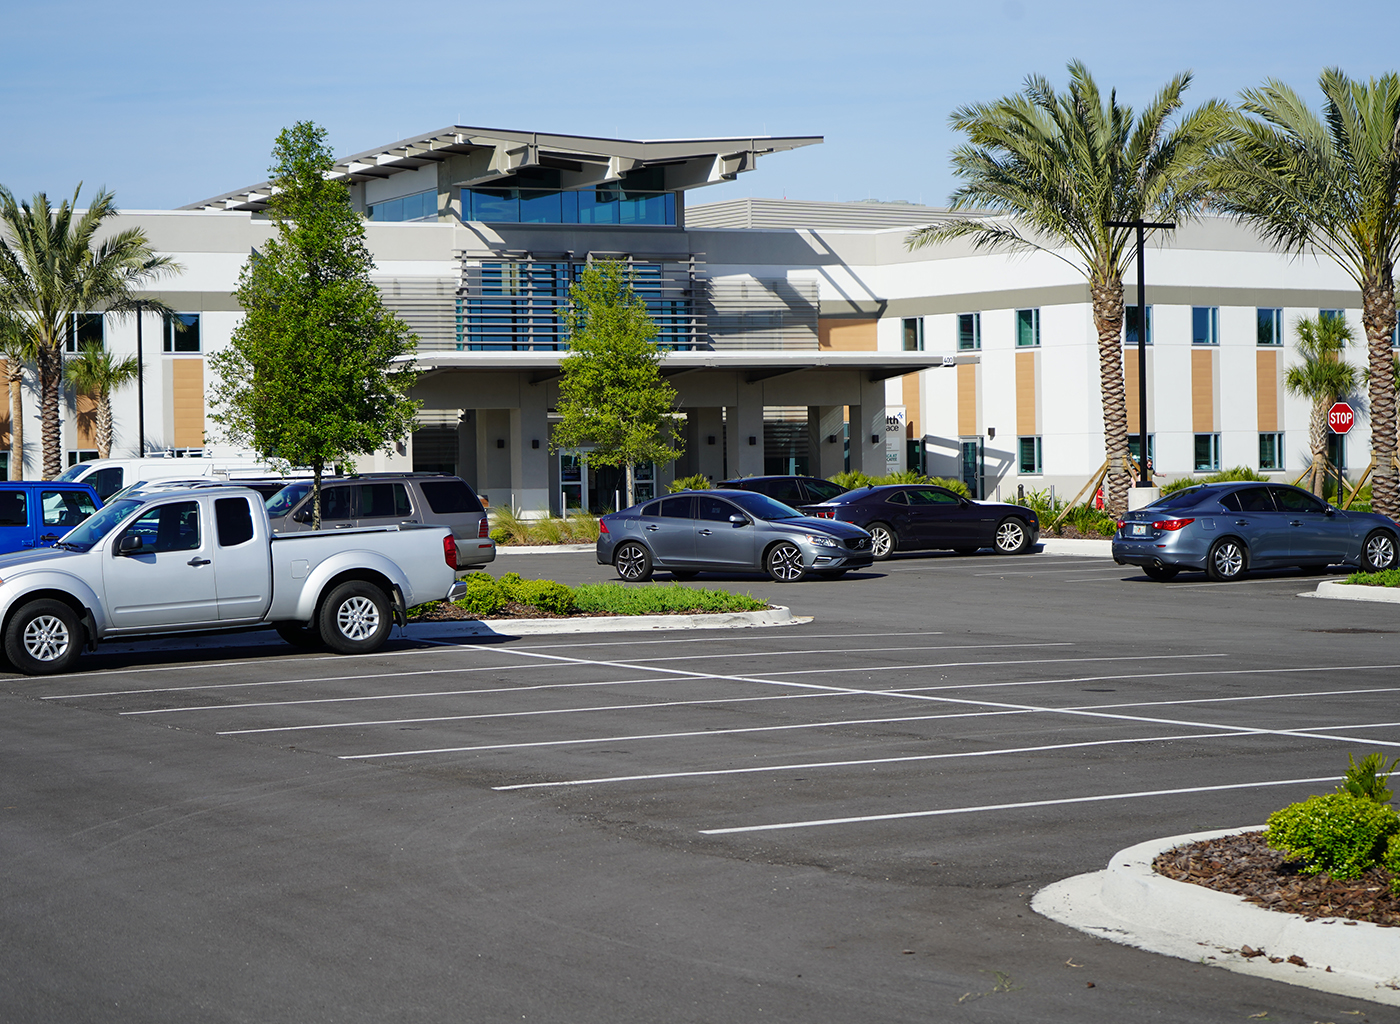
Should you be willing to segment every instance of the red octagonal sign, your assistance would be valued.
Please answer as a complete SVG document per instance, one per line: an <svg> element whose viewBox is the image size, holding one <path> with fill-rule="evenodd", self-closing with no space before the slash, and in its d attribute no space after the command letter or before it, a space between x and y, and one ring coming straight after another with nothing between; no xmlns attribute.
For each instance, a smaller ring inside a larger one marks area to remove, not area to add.
<svg viewBox="0 0 1400 1024"><path fill-rule="evenodd" d="M1354 412L1349 403L1338 401L1330 409L1328 415L1328 425L1332 432L1341 435L1348 433L1354 424L1355 420Z"/></svg>

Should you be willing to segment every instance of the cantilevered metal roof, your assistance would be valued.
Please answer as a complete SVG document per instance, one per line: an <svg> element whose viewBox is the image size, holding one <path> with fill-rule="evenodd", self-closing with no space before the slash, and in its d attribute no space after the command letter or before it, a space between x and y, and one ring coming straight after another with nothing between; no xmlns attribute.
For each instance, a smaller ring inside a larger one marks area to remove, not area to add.
<svg viewBox="0 0 1400 1024"><path fill-rule="evenodd" d="M508 187L519 173L537 169L559 171L560 187L566 190L587 188L619 180L627 173L649 167L665 167L665 189L682 190L733 179L741 172L753 169L759 156L821 143L823 137L737 137L664 140L627 140L460 126L452 126L347 157L334 164L333 177L351 182L365 182L463 157L460 179L454 175L453 187L495 185ZM266 208L272 184L264 182L182 207L189 210L261 210Z"/></svg>

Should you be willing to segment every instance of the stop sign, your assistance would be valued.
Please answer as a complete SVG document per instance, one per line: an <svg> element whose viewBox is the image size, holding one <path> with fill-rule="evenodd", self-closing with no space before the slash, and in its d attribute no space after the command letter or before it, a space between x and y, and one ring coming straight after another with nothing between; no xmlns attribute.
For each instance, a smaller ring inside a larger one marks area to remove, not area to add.
<svg viewBox="0 0 1400 1024"><path fill-rule="evenodd" d="M1343 435L1349 432L1355 421L1354 411L1348 403L1339 400L1328 411L1328 425L1332 432L1339 435Z"/></svg>

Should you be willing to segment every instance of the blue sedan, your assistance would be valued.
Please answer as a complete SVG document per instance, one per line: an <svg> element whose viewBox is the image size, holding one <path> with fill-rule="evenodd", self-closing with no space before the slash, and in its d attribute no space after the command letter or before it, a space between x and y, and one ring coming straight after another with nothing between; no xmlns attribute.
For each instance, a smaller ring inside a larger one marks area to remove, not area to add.
<svg viewBox="0 0 1400 1024"><path fill-rule="evenodd" d="M1196 486L1165 496L1146 508L1127 513L1120 522L1111 547L1115 562L1140 566L1150 578L1165 582L1184 570L1205 571L1210 580L1225 581L1239 578L1251 568L1289 567L1318 568L1341 564L1377 571L1396 567L1400 545L1400 531L1394 521L1384 515L1336 509L1300 488L1279 484L1233 483Z"/></svg>
<svg viewBox="0 0 1400 1024"><path fill-rule="evenodd" d="M656 568L685 580L701 572L765 572L778 582L795 582L805 577L836 578L850 570L871 565L871 534L851 524L813 518L764 495L743 490L681 492L601 517L596 553L598 564L614 565L621 579L635 583L649 579Z"/></svg>

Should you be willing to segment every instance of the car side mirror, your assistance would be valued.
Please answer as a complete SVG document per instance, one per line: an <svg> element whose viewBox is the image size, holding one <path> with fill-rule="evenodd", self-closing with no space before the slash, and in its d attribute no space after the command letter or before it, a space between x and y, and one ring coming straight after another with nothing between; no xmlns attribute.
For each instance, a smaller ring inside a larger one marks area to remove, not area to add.
<svg viewBox="0 0 1400 1024"><path fill-rule="evenodd" d="M309 523L312 518L312 509L308 507L297 512L293 517L293 521L300 523Z"/></svg>
<svg viewBox="0 0 1400 1024"><path fill-rule="evenodd" d="M118 553L124 555L129 555L139 552L143 546L142 538L136 534L126 534L120 540L118 546Z"/></svg>
<svg viewBox="0 0 1400 1024"><path fill-rule="evenodd" d="M729 521L734 527L738 527L748 525L749 521L746 517L740 514L734 514L729 517Z"/></svg>

